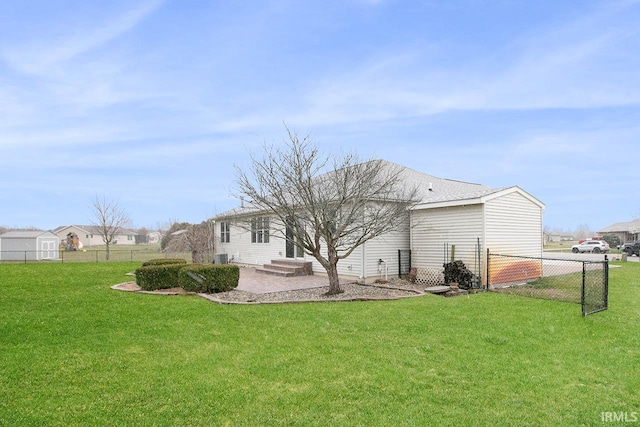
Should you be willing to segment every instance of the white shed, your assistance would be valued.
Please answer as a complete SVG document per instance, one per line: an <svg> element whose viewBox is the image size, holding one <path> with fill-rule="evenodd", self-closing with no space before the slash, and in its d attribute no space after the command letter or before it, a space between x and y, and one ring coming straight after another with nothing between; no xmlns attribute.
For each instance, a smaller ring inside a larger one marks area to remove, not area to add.
<svg viewBox="0 0 640 427"><path fill-rule="evenodd" d="M54 260L59 258L59 239L57 235L49 231L11 231L0 235L0 260L7 261L25 261Z"/></svg>
<svg viewBox="0 0 640 427"><path fill-rule="evenodd" d="M516 186L503 189L488 190L483 193L469 197L453 198L426 201L414 207L411 213L411 236L412 264L418 267L430 269L440 269L444 262L450 261L444 257L455 250L455 259L460 260L477 272L486 265L486 249L498 254L532 257L542 257L543 239L542 225L544 204L521 188Z"/></svg>

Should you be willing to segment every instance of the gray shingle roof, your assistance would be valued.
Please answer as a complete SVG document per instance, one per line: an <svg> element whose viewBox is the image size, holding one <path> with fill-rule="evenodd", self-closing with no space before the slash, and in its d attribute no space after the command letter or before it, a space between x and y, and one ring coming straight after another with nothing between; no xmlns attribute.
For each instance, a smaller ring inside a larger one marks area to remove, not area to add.
<svg viewBox="0 0 640 427"><path fill-rule="evenodd" d="M640 218L627 222L620 222L612 224L597 232L604 234L604 233L623 232L636 232L631 230L636 230L640 229Z"/></svg>
<svg viewBox="0 0 640 427"><path fill-rule="evenodd" d="M48 231L21 231L11 231L1 234L0 237L7 238L36 238L43 235L48 234L54 234Z"/></svg>
<svg viewBox="0 0 640 427"><path fill-rule="evenodd" d="M91 234L100 234L101 230L100 226L94 225L81 225L73 224L66 226L60 226L55 229L54 232L57 233L66 228L71 227L75 227L84 231ZM137 233L135 230L127 228L121 228L117 234L120 235L136 235Z"/></svg>
<svg viewBox="0 0 640 427"><path fill-rule="evenodd" d="M504 188L494 189L484 185L442 178L431 175L421 172L384 160L380 160L386 168L400 168L400 176L406 187L411 187L416 186L418 190L419 204L422 205L432 203L438 203L480 198L504 190ZM243 206L238 207L221 213L215 216L216 219L220 219L233 216L251 214L259 210L249 202L244 202Z"/></svg>
<svg viewBox="0 0 640 427"><path fill-rule="evenodd" d="M408 187L417 186L420 204L444 202L458 200L477 198L498 190L479 184L441 178L421 172L389 162L385 162L394 167L398 167L402 169L401 176Z"/></svg>

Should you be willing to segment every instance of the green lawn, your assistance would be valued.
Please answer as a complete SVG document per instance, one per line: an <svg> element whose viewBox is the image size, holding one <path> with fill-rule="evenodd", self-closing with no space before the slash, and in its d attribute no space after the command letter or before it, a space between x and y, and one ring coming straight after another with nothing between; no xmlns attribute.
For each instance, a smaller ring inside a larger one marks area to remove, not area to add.
<svg viewBox="0 0 640 427"><path fill-rule="evenodd" d="M580 305L491 293L452 298L428 296L397 301L238 306L220 306L197 297L146 295L113 291L108 286L130 279L124 275L140 263L84 264L0 264L0 425L363 425L599 425L603 412L640 413L640 264L629 263L610 272L610 310L582 318Z"/></svg>

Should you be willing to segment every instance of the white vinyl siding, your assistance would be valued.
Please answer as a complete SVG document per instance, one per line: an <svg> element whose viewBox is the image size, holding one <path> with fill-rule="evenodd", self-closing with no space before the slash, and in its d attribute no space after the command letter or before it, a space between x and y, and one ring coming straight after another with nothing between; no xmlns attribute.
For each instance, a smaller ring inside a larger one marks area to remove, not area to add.
<svg viewBox="0 0 640 427"><path fill-rule="evenodd" d="M411 234L412 266L420 268L442 268L443 264L451 260L446 258L447 249L450 257L453 245L455 245L455 259L463 261L468 267L472 268L476 262L478 237L482 246L484 237L483 232L483 210L481 204L468 205L417 210L412 212L411 221Z"/></svg>
<svg viewBox="0 0 640 427"><path fill-rule="evenodd" d="M349 257L338 262L338 274L343 277L360 278L363 274L363 265L365 265L364 278L380 278L385 276L385 264L378 265L378 260L383 259L388 266L390 278L398 275L397 250L409 248L409 230L406 225L400 230L389 233L372 240L357 248ZM217 248L216 253L226 253L230 260L241 264L256 265L269 264L271 260L282 259L286 256L285 248L286 242L282 235L282 224L273 218L270 222L270 238L268 243L256 244L252 242L252 232L244 225L232 220L224 219L229 225L229 243L221 240L221 227L215 227ZM305 254L303 260L312 262L313 271L320 274L327 273L323 266L312 256ZM322 252L326 257L326 245L323 244ZM367 262L362 264L365 257Z"/></svg>
<svg viewBox="0 0 640 427"><path fill-rule="evenodd" d="M383 279L388 271L389 278L398 277L398 250L406 250L410 248L410 234L408 221L409 219L407 213L407 223L395 231L387 233L372 240L366 243L364 248L366 257L365 278ZM378 264L380 259L384 261L382 264Z"/></svg>
<svg viewBox="0 0 640 427"><path fill-rule="evenodd" d="M518 192L513 192L487 201L485 205L486 241L486 247L493 253L537 257L542 255L543 238L542 233L542 211L540 207Z"/></svg>
<svg viewBox="0 0 640 427"><path fill-rule="evenodd" d="M228 220L229 228L229 242L222 242L220 237L220 227L215 227L215 234L217 246L216 253L226 253L229 259L237 263L261 265L268 263L273 259L277 259L284 258L285 241L273 233L273 228L269 233L269 242L260 244L252 243L252 231L248 229L246 223L241 224L238 221ZM269 221L270 226L273 227L275 221Z"/></svg>

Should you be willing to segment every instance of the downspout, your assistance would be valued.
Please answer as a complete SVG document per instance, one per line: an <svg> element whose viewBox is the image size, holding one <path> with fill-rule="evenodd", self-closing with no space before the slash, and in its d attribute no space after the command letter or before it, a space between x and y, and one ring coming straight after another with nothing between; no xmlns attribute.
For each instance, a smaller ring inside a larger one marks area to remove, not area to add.
<svg viewBox="0 0 640 427"><path fill-rule="evenodd" d="M487 243L487 230L486 207L486 203L483 203L482 208L482 242L479 243L479 253L484 257L486 253L486 258L484 259L484 263L487 269L485 277L481 277L479 284L481 288L489 289L489 249ZM483 260L480 256L479 259L480 266L483 266ZM479 268L479 274L482 275L482 267ZM480 250L480 244L482 244L484 250Z"/></svg>
<svg viewBox="0 0 640 427"><path fill-rule="evenodd" d="M365 254L365 247L366 243L361 244L361 272L360 279L364 281L366 278L366 272L365 263L366 259Z"/></svg>
<svg viewBox="0 0 640 427"><path fill-rule="evenodd" d="M365 261L366 263L365 248L366 242L361 245L362 249L361 250L361 272L360 279L366 282L366 274ZM365 213L366 209L363 209L363 224L365 220Z"/></svg>

